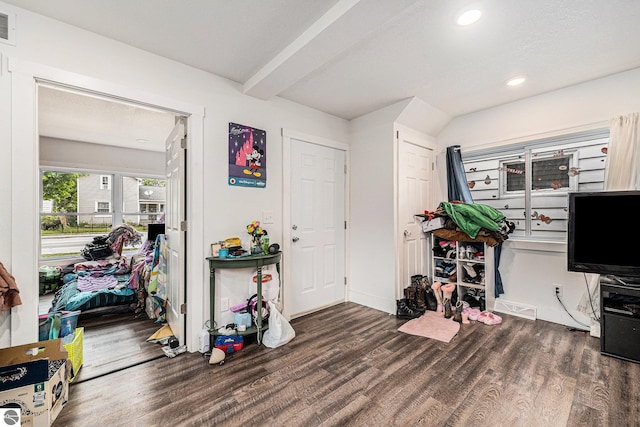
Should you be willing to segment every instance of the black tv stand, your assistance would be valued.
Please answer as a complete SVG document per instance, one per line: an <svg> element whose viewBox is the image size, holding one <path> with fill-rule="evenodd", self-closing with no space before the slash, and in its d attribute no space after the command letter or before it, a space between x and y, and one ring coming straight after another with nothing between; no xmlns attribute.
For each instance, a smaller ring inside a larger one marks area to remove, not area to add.
<svg viewBox="0 0 640 427"><path fill-rule="evenodd" d="M640 287L633 284L638 282L638 277L630 280L617 280L602 275L600 280L601 338L601 353L607 355L634 362L640 363Z"/></svg>
<svg viewBox="0 0 640 427"><path fill-rule="evenodd" d="M636 277L623 276L613 275L606 275L601 277L601 283L605 282L606 283L616 283L623 286L632 287L640 287L640 278Z"/></svg>

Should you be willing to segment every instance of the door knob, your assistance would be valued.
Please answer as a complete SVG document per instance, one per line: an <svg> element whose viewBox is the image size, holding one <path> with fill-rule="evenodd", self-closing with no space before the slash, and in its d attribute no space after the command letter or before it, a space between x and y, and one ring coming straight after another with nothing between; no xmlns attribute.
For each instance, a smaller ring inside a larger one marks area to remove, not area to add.
<svg viewBox="0 0 640 427"><path fill-rule="evenodd" d="M407 230L405 230L404 233L404 237L409 237L411 234L411 232Z"/></svg>
<svg viewBox="0 0 640 427"><path fill-rule="evenodd" d="M294 237L293 236L292 241L295 242L299 241L299 237Z"/></svg>
<svg viewBox="0 0 640 427"><path fill-rule="evenodd" d="M295 230L297 230L297 225L293 224L295 225L292 225L292 229Z"/></svg>

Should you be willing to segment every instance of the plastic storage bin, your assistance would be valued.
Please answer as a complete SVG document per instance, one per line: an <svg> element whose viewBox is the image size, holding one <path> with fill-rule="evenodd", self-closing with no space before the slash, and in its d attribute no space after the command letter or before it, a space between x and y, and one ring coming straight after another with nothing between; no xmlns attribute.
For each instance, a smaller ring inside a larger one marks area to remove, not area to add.
<svg viewBox="0 0 640 427"><path fill-rule="evenodd" d="M76 330L79 316L82 311L63 311L55 314L60 314L60 323L59 328L56 332L53 319L54 315L53 313L39 315L39 341L41 341L58 338L63 338ZM51 330L52 326L54 327L54 331Z"/></svg>
<svg viewBox="0 0 640 427"><path fill-rule="evenodd" d="M76 378L81 367L83 363L83 346L84 328L80 327L75 329L75 334L73 340L69 343L64 345L66 349L68 354L68 358L72 363L72 372L68 382L72 382Z"/></svg>

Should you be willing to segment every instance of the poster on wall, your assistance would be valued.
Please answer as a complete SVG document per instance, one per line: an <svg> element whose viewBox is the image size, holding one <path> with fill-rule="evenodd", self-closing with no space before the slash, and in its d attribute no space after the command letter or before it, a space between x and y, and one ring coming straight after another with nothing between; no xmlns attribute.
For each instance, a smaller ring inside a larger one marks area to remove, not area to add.
<svg viewBox="0 0 640 427"><path fill-rule="evenodd" d="M254 187L263 188L266 186L266 131L230 122L228 135L229 153L229 176L228 181L229 185L234 186Z"/></svg>

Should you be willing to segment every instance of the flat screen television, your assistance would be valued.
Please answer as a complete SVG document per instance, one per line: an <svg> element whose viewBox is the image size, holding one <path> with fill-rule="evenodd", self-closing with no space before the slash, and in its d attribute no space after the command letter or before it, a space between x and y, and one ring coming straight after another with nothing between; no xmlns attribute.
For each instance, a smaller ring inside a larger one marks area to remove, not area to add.
<svg viewBox="0 0 640 427"><path fill-rule="evenodd" d="M640 191L603 191L599 192L587 192L569 193L568 248L568 271L592 273L611 276L619 281L637 283L640 275Z"/></svg>

